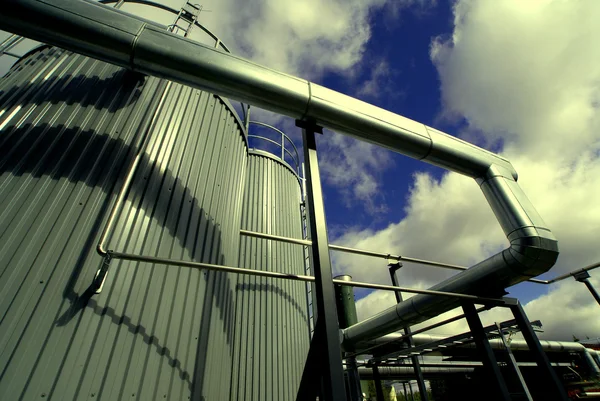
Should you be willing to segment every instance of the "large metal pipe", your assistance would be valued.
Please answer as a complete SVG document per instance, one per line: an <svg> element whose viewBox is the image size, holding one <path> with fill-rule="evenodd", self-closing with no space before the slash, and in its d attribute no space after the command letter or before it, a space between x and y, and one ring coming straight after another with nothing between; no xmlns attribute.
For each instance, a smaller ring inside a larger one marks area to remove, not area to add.
<svg viewBox="0 0 600 401"><path fill-rule="evenodd" d="M576 342L552 341L540 340L540 344L545 352L565 352L569 351L578 352L583 352L589 350L583 345ZM442 341L447 338L447 336L427 334L417 334L413 336L413 341L415 346L421 346L435 342ZM390 342L397 341L403 336L399 333L393 333L369 341L367 345L374 345L385 344ZM511 350L529 350L526 340L512 339L510 345ZM490 346L494 349L499 350L504 350L504 344L500 338L489 339ZM476 345L473 343L466 343L455 346L458 348L470 348L475 349Z"/></svg>
<svg viewBox="0 0 600 401"><path fill-rule="evenodd" d="M431 364L422 364L423 373L426 378L443 377L448 375L464 373L471 373L478 369L482 369L482 363L478 362L442 362ZM381 378L389 379L410 378L414 378L414 371L412 366L379 366L378 368ZM359 373L362 379L373 379L373 372L371 367L359 367ZM520 362L516 365L520 367L530 367L535 368L538 366L533 362ZM561 362L550 364L555 367L569 367L570 363Z"/></svg>
<svg viewBox="0 0 600 401"><path fill-rule="evenodd" d="M450 366L446 367L422 367L423 374L426 378L441 377L454 374L460 374L473 373L477 367L475 366ZM414 378L414 370L412 366L399 366L395 367L379 366L378 370L381 378L387 379L410 378ZM370 367L361 367L357 369L361 378L367 380L374 378L373 369Z"/></svg>
<svg viewBox="0 0 600 401"><path fill-rule="evenodd" d="M433 287L445 291L497 296L503 293L505 288L548 271L554 264L558 255L557 242L517 183L517 173L506 159L422 124L302 79L281 73L168 32L157 24L91 1L75 0L5 0L0 18L0 28L9 31L144 73L168 79L244 102L295 118L311 120L320 125L393 150L411 157L475 178L511 243L508 249ZM344 331L344 341L347 346L421 322L458 306L458 301L420 294Z"/></svg>

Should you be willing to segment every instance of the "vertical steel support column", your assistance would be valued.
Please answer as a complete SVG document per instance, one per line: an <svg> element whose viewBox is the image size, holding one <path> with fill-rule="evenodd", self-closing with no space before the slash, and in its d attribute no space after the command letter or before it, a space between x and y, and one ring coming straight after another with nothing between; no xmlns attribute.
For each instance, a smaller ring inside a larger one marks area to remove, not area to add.
<svg viewBox="0 0 600 401"><path fill-rule="evenodd" d="M425 382L419 360L417 355L413 355L411 358L419 390L420 396L422 401L429 401ZM401 262L397 262L388 265L391 281L393 286L399 286L396 272L403 266ZM407 342L410 347L414 346L411 334L412 334L410 327L406 327L404 330L405 335L407 335ZM403 302L402 296L400 291L394 291L397 303Z"/></svg>
<svg viewBox="0 0 600 401"><path fill-rule="evenodd" d="M495 324L498 330L499 335L508 355L510 363L513 369L519 380L524 391L524 393L528 401L533 401L530 393L526 383L517 364L516 360L502 330L501 326L496 322Z"/></svg>
<svg viewBox="0 0 600 401"><path fill-rule="evenodd" d="M510 396L501 372L499 368L494 354L480 320L474 304L467 301L461 301L464 314L479 353L481 355L484 368L488 373L490 383L493 387L491 393L492 397L498 400L507 401L511 400Z"/></svg>
<svg viewBox="0 0 600 401"><path fill-rule="evenodd" d="M344 376L341 353L340 333L338 323L333 282L325 215L317 154L315 133L322 133L322 128L309 122L297 120L295 124L303 129L303 143L307 183L307 197L306 201L310 226L312 245L311 249L313 270L315 275L315 289L317 301L318 318L316 324L321 331L320 336L314 336L310 348L317 347L320 351L317 361L307 361L304 369L319 368L323 386L322 396L325 401L346 401ZM316 385L302 380L299 391L299 397L304 391L303 386Z"/></svg>
<svg viewBox="0 0 600 401"><path fill-rule="evenodd" d="M375 383L376 396L376 400L379 401L385 401L382 385L381 380L377 364L373 364L372 366L374 385Z"/></svg>
<svg viewBox="0 0 600 401"><path fill-rule="evenodd" d="M338 314L340 328L344 329L358 322L356 308L354 297L354 288L350 286L340 285L335 285L336 303ZM360 377L357 369L356 356L345 357L347 364L348 386L350 401L361 401ZM348 275L342 275L334 278L351 282L352 277Z"/></svg>
<svg viewBox="0 0 600 401"><path fill-rule="evenodd" d="M538 367L540 375L544 377L546 383L545 388L547 391L544 400L557 400L564 401L568 400L566 392L556 373L550 364L547 356L543 350L539 340L530 323L520 303L516 300L515 304L511 305L510 308L514 316L519 328L527 343L529 350L533 355Z"/></svg>
<svg viewBox="0 0 600 401"><path fill-rule="evenodd" d="M410 382L409 380L408 385L411 397L411 401L415 401L414 395L411 383Z"/></svg>
<svg viewBox="0 0 600 401"><path fill-rule="evenodd" d="M583 270L582 271L578 273L573 276L577 281L584 283L598 304L600 304L600 296L598 293L589 281L588 279L591 277L587 271Z"/></svg>

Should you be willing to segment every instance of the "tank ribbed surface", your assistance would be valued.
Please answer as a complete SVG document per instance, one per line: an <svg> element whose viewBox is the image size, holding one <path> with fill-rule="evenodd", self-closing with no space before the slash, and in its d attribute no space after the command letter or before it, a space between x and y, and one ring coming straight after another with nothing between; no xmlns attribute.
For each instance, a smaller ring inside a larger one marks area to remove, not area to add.
<svg viewBox="0 0 600 401"><path fill-rule="evenodd" d="M105 63L49 47L24 57L0 83L0 400L57 399L147 400L224 399L228 398L234 348L235 296L239 277L190 269L113 260L102 293L95 296L90 286L102 261L95 248L126 171L143 136L149 134L149 142L109 242L109 249L153 256L235 265L239 256L239 226L248 152L239 122L225 104L213 95L154 78L142 77Z"/></svg>
<svg viewBox="0 0 600 401"><path fill-rule="evenodd" d="M236 327L231 400L295 400L309 346L309 334L306 289L306 283L252 276L240 276L236 288ZM250 153L249 157L246 186L243 205L242 229L302 239L302 229L300 211L300 187L297 179L290 169L272 158ZM240 249L240 267L296 274L305 274L302 246L247 237L242 237Z"/></svg>

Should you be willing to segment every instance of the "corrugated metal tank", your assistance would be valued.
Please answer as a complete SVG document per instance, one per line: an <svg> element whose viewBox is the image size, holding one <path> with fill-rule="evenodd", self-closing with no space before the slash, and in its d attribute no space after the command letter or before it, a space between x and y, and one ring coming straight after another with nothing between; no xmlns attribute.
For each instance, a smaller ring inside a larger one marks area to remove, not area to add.
<svg viewBox="0 0 600 401"><path fill-rule="evenodd" d="M24 57L0 83L0 400L60 399L147 400L220 400L229 398L233 368L240 366L238 330L246 328L236 305L236 294L264 294L261 287L246 288L238 276L181 268L113 260L102 293L94 296L91 284L102 261L95 248L109 211L137 147L146 134L150 139L109 242L111 249L146 255L233 265L238 264L243 191L246 180L247 146L242 125L225 101L205 92L135 74L99 61L45 46ZM293 360L296 371L301 363L298 355L286 356L274 348L261 354ZM258 357L260 364L250 365L258 377L274 377ZM280 287L284 298L301 287L285 283ZM267 313L266 306L256 304L251 322L263 321L255 312ZM291 328L298 322L289 316L289 323L275 322ZM283 223L279 234L292 234L291 229ZM272 325L272 315L265 315L265 322ZM250 286L263 281L248 280Z"/></svg>
<svg viewBox="0 0 600 401"><path fill-rule="evenodd" d="M306 286L301 282L252 276L240 276L235 289L237 294L236 315L236 334L234 340L234 377L231 400L295 400L310 343ZM248 169L242 216L242 229L295 238L302 238L302 227L300 210L301 196L299 180L291 168L276 157L262 151L251 151L248 160ZM248 237L242 237L240 249L240 265L248 268L296 274L306 274L302 246ZM262 370L267 374L256 374Z"/></svg>

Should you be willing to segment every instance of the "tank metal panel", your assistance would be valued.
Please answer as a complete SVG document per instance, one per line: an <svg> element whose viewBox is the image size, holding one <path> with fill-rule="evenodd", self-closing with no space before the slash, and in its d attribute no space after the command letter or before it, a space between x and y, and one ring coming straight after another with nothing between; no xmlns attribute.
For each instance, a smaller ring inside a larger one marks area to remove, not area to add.
<svg viewBox="0 0 600 401"><path fill-rule="evenodd" d="M306 288L305 283L252 276L239 276L237 285L236 324L231 400L295 400L309 346L309 333ZM302 238L300 207L301 198L298 180L288 167L270 157L251 152L248 161L248 170L241 225L243 229L296 238ZM240 267L296 274L305 274L302 247L297 245L242 236L240 250Z"/></svg>
<svg viewBox="0 0 600 401"><path fill-rule="evenodd" d="M144 135L151 137L109 242L109 249L162 257L235 265L239 256L239 227L248 156L242 126L225 104L212 94L126 71L116 66L48 47L21 60L0 82L0 399L114 400L227 399L232 369L236 283L236 275L113 260L102 293L94 296L91 284L102 260L94 248L129 163Z"/></svg>

